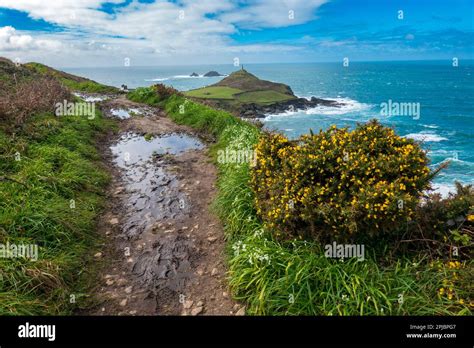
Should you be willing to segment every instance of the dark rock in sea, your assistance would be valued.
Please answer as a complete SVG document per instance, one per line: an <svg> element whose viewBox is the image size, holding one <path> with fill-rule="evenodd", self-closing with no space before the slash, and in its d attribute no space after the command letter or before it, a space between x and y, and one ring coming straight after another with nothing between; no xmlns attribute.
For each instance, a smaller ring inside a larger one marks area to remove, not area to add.
<svg viewBox="0 0 474 348"><path fill-rule="evenodd" d="M198 77L199 75L197 73L193 72L190 76L191 77Z"/></svg>
<svg viewBox="0 0 474 348"><path fill-rule="evenodd" d="M253 103L241 105L239 109L239 116L243 118L263 118L267 115L272 114L281 114L289 111L294 112L300 110L305 110L319 106L338 107L345 105L333 100L326 100L313 97L310 99L302 98L298 98L263 106Z"/></svg>
<svg viewBox="0 0 474 348"><path fill-rule="evenodd" d="M223 75L222 75L216 71L211 71L207 73L203 76L208 77L212 77L225 76Z"/></svg>

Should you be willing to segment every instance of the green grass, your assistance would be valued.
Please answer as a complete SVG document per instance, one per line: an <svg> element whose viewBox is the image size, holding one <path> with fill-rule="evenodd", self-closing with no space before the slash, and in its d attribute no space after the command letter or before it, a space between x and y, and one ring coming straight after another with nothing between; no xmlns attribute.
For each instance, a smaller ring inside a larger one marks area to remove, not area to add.
<svg viewBox="0 0 474 348"><path fill-rule="evenodd" d="M367 255L365 261L348 260L342 262L326 258L319 244L296 240L285 242L277 241L263 226L255 213L253 193L249 186L250 168L248 164L228 164L216 163L219 170L218 188L219 193L214 205L224 224L228 246L229 280L235 298L248 304L248 314L263 315L470 315L471 311L467 305L456 303L460 299L467 300L472 294L470 275L472 262L467 263L463 269L457 271L456 296L452 301L437 295L438 289L444 286L443 282L452 280L455 273L440 262L440 267L430 267L430 261L420 256L408 257L382 265L374 255ZM182 97L173 96L161 104L175 122L209 132L217 140L211 152L215 157L218 149L249 149L255 145L259 137L259 130L252 125L237 119L228 113L188 101Z"/></svg>
<svg viewBox="0 0 474 348"><path fill-rule="evenodd" d="M244 92L236 88L222 86L211 86L185 92L185 95L189 97L205 99L217 99L229 101L235 101L239 103L254 103L263 105L290 100L295 98L290 95L271 90Z"/></svg>
<svg viewBox="0 0 474 348"><path fill-rule="evenodd" d="M266 91L256 91L246 92L236 95L236 99L242 103L251 103L264 104L268 104L285 101L290 100L295 98L286 94L285 94L270 90Z"/></svg>
<svg viewBox="0 0 474 348"><path fill-rule="evenodd" d="M189 91L184 94L190 97L210 99L234 99L236 94L242 92L241 90L235 88L225 87L213 87L211 86Z"/></svg>
<svg viewBox="0 0 474 348"><path fill-rule="evenodd" d="M9 179L0 181L0 243L23 244L38 244L39 260L0 258L0 315L36 315L71 314L75 309L85 307L89 297L86 293L91 284L93 268L89 260L100 241L95 231L96 218L101 210L104 200L103 192L109 178L99 162L100 158L95 147L95 137L114 126L111 121L104 120L98 111L94 121L80 116L58 117L51 115L38 115L29 119L22 132L13 137L0 128L0 172ZM76 303L70 303L70 297L73 293L76 297ZM20 161L15 160L15 152L20 153ZM75 208L71 208L71 200L75 200Z"/></svg>
<svg viewBox="0 0 474 348"><path fill-rule="evenodd" d="M79 82L65 78L61 78L60 81L66 86L72 90L77 91L91 93L102 93L106 94L111 93L117 93L118 89L114 87L110 86L103 85L93 81L87 81Z"/></svg>
<svg viewBox="0 0 474 348"><path fill-rule="evenodd" d="M263 80L245 70L237 70L231 74L214 85L212 86L224 86L238 89L244 92L255 91L267 91L271 90L282 94L293 95L290 87L284 84Z"/></svg>
<svg viewBox="0 0 474 348"><path fill-rule="evenodd" d="M208 134L217 139L227 127L234 125L242 125L244 122L232 116L225 111L215 110L197 103L192 102L182 97L176 96L171 96L163 106L168 114L176 123L188 125Z"/></svg>
<svg viewBox="0 0 474 348"><path fill-rule="evenodd" d="M137 102L139 102L154 106L158 105L160 101L159 97L155 91L151 88L147 87L140 87L129 93L128 92L127 98L132 101Z"/></svg>
<svg viewBox="0 0 474 348"><path fill-rule="evenodd" d="M185 93L186 96L194 98L208 99L212 99L235 100L236 102L243 103L270 104L287 100L294 99L292 96L275 91L270 90L264 91L260 91L242 92L240 89L222 86L211 86L192 90Z"/></svg>
<svg viewBox="0 0 474 348"><path fill-rule="evenodd" d="M239 70L234 72L214 85L209 86L189 91L184 93L188 97L204 99L215 99L220 100L230 105L248 103L252 103L264 105L289 100L296 98L293 94L288 86L283 84L262 80L244 70Z"/></svg>
<svg viewBox="0 0 474 348"><path fill-rule="evenodd" d="M117 93L118 89L114 87L104 85L88 79L73 75L54 69L42 64L38 63L26 63L25 67L36 73L43 75L49 75L54 77L61 81L67 87L74 91L86 92L91 93Z"/></svg>

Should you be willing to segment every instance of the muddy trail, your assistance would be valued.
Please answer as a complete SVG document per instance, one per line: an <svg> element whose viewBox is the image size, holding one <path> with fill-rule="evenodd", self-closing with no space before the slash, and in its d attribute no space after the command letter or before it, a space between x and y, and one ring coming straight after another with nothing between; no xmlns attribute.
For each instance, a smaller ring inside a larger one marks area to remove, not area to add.
<svg viewBox="0 0 474 348"><path fill-rule="evenodd" d="M106 241L102 251L94 256L102 266L96 291L98 304L86 314L93 315L244 315L245 308L231 299L226 280L225 249L223 229L217 217L210 212L210 206L216 194L216 169L209 159L207 146L190 128L176 125L159 109L132 102L122 97L102 101L101 108L105 116L118 119L120 129L117 135L102 144L103 157L113 178L107 194L107 207L99 222L99 232L103 234Z"/></svg>

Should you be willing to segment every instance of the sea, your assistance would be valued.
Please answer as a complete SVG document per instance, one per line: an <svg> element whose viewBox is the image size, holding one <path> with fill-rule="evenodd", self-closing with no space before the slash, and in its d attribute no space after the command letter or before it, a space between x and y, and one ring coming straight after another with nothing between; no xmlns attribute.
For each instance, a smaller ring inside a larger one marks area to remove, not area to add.
<svg viewBox="0 0 474 348"><path fill-rule="evenodd" d="M269 115L263 120L266 128L279 131L293 138L312 130L316 132L334 125L351 128L375 118L383 124L394 128L398 134L419 141L428 154L433 169L449 160L449 166L440 172L433 182L433 188L444 196L453 191L455 181L474 185L474 61L447 61L352 62L348 64L336 63L247 64L243 67L260 78L289 85L297 96L306 98L315 97L335 100L343 103L344 107L317 107L307 110L289 110L283 114ZM93 68L64 68L66 72L90 78L105 84L119 87L124 84L131 88L162 83L184 91L216 83L223 77L203 77L206 72L213 70L226 75L240 68L233 65L202 65L198 66L123 67ZM194 71L199 77L189 77Z"/></svg>

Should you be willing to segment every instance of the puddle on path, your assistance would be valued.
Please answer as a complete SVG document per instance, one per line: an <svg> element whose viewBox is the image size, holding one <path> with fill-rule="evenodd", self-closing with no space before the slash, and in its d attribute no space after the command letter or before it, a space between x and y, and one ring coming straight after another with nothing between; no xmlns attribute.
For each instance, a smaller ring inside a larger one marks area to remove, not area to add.
<svg viewBox="0 0 474 348"><path fill-rule="evenodd" d="M116 162L120 167L125 169L133 165L146 161L151 158L154 153L161 155L166 154L176 155L191 149L202 149L203 145L200 141L187 135L174 133L148 139L144 136L133 133L127 133L122 136L117 144L111 147L113 154L117 156Z"/></svg>
<svg viewBox="0 0 474 348"><path fill-rule="evenodd" d="M144 113L139 109L133 108L129 109L125 109L119 108L121 109L111 109L110 111L111 115L120 119L127 119L133 116L134 115L140 115Z"/></svg>
<svg viewBox="0 0 474 348"><path fill-rule="evenodd" d="M86 102L92 103L93 102L101 102L110 99L110 97L106 95L101 95L89 94L77 92L76 92L72 94L82 99Z"/></svg>
<svg viewBox="0 0 474 348"><path fill-rule="evenodd" d="M123 171L124 191L128 193L124 203L127 214L123 220L122 232L129 239L139 236L157 220L170 219L175 219L181 215L187 215L189 208L186 195L180 191L179 180L176 175L164 169L166 159L158 155L176 155L192 149L201 149L204 145L198 140L187 135L179 134L171 134L153 138L147 141L144 136L133 133L123 134L118 143L111 147L111 151L116 157L114 161Z"/></svg>
<svg viewBox="0 0 474 348"><path fill-rule="evenodd" d="M112 117L114 117L123 120L128 119L134 116L148 116L153 115L153 110L149 108L145 107L136 108L118 107L112 107L108 112L108 114Z"/></svg>

